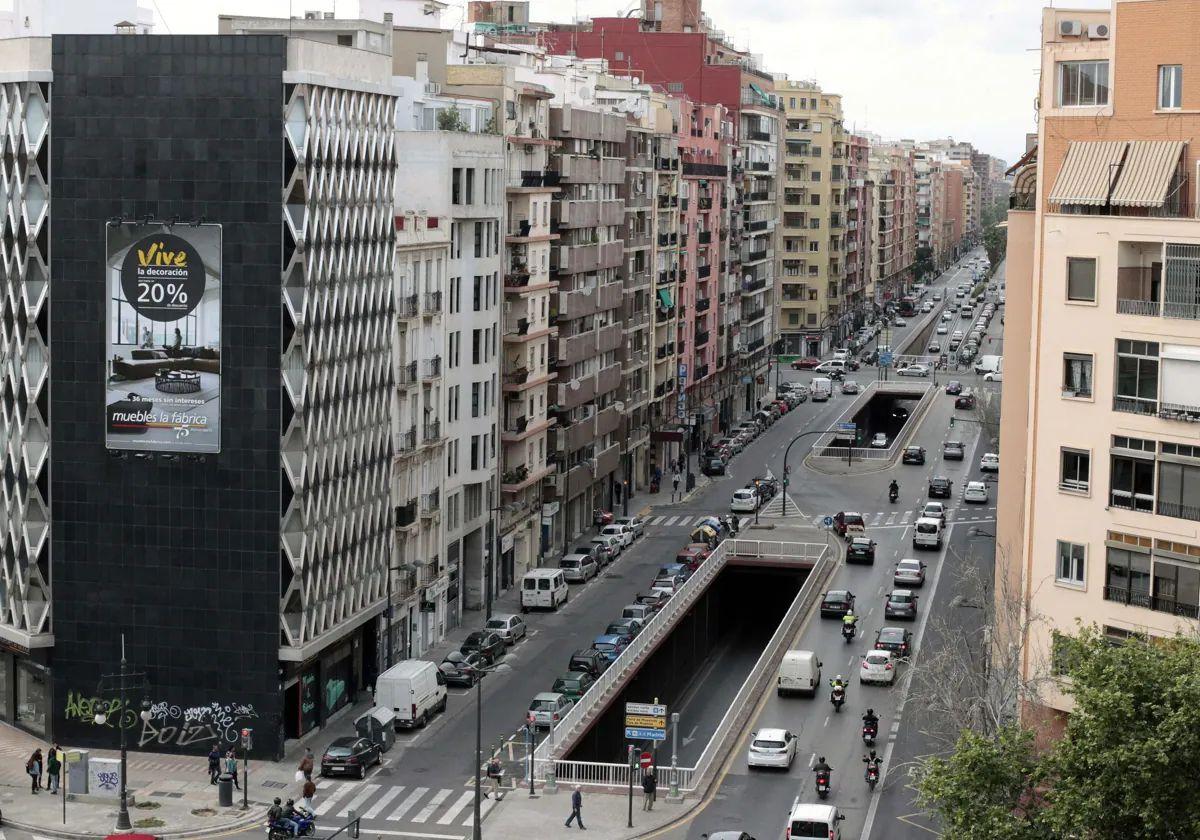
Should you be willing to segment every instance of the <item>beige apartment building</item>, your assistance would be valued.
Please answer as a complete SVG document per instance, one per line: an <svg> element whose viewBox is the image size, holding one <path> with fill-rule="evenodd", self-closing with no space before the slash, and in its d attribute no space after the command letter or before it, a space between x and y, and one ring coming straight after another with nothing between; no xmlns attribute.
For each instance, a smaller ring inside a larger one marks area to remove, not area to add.
<svg viewBox="0 0 1200 840"><path fill-rule="evenodd" d="M785 354L822 353L830 348L842 314L847 310L849 291L846 286L844 237L847 211L846 191L848 174L847 137L843 124L841 95L824 92L816 82L781 79L775 81L774 91L785 111L784 188L781 233L780 311L779 330Z"/></svg>
<svg viewBox="0 0 1200 840"><path fill-rule="evenodd" d="M1003 481L998 499L997 596L1019 589L1031 623L1021 629L1025 676L1051 675L1056 634L1075 633L1077 621L1097 625L1116 641L1133 635L1155 637L1200 630L1200 246L1196 182L1200 105L1200 44L1191 33L1200 16L1199 0L1115 0L1111 11L1043 10L1038 146L1021 160L1009 213L1005 377L1001 447ZM1056 686L1023 707L1025 721L1060 732L1071 702Z"/></svg>

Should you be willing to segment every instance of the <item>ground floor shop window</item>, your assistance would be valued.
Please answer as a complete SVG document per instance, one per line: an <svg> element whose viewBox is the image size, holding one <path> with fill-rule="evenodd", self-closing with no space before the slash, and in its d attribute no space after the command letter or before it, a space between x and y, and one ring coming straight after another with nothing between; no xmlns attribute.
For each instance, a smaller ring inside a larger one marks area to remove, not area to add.
<svg viewBox="0 0 1200 840"><path fill-rule="evenodd" d="M49 694L47 674L45 670L35 664L24 662L18 662L16 670L16 722L32 732L45 735L46 731L46 722L49 705Z"/></svg>

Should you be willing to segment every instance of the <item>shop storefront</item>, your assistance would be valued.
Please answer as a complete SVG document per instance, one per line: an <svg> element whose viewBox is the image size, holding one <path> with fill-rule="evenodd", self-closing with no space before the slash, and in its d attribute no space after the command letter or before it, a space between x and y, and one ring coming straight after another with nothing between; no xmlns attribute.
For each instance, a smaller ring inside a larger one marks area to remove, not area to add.
<svg viewBox="0 0 1200 840"><path fill-rule="evenodd" d="M374 622L369 622L351 636L320 655L301 664L285 676L284 732L287 739L299 738L325 724L330 717L355 701L359 690L364 684L364 654L373 663L380 655L376 641L380 627ZM404 659L403 648L396 648L395 659ZM386 646L382 654L386 657Z"/></svg>
<svg viewBox="0 0 1200 840"><path fill-rule="evenodd" d="M500 572L499 589L503 591L509 589L512 585L515 575L515 538L513 533L501 535L500 548Z"/></svg>
<svg viewBox="0 0 1200 840"><path fill-rule="evenodd" d="M32 660L28 651L0 641L0 719L36 735L50 736L49 727L51 704L51 674L49 668Z"/></svg>

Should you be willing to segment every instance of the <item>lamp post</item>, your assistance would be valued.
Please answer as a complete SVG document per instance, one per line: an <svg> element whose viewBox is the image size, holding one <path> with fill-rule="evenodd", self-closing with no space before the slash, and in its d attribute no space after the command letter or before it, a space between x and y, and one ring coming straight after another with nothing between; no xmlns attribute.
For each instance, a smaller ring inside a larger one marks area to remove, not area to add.
<svg viewBox="0 0 1200 840"><path fill-rule="evenodd" d="M128 671L125 649L125 635L121 634L121 650L120 669L118 674L102 675L98 694L116 694L118 698L118 717L115 723L120 732L120 781L119 808L115 828L119 831L129 831L132 827L128 810L127 791L127 737L126 728L123 724L130 678L136 678L139 682L139 687L145 689L146 673ZM149 721L151 704L148 699L143 699L138 717L144 722ZM107 721L107 715L103 710L94 714L94 722L98 725L104 725ZM118 682L114 687L110 682L114 679Z"/></svg>
<svg viewBox="0 0 1200 840"><path fill-rule="evenodd" d="M475 755L474 807L473 822L473 840L481 840L481 819L482 783L481 777L482 755L482 687L485 675L491 672L495 666L488 667L479 669L479 677L475 683L476 699L476 732Z"/></svg>

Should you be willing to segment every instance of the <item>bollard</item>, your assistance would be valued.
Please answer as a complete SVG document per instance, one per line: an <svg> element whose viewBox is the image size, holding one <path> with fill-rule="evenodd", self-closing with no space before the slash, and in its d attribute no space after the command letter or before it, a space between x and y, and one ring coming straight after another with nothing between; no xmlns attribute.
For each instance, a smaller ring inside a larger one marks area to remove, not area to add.
<svg viewBox="0 0 1200 840"><path fill-rule="evenodd" d="M233 775L226 773L221 773L218 777L218 803L220 807L233 807Z"/></svg>

